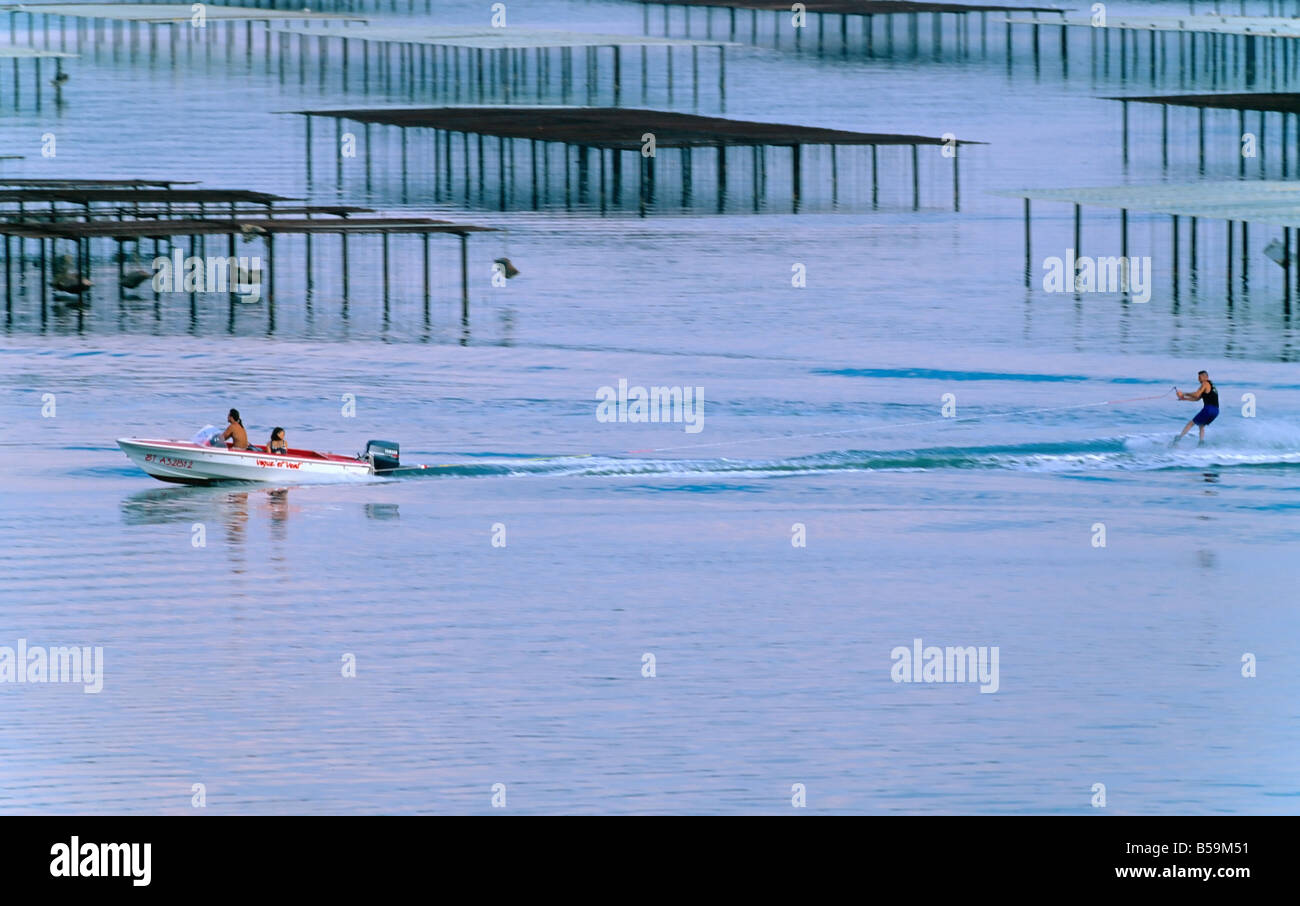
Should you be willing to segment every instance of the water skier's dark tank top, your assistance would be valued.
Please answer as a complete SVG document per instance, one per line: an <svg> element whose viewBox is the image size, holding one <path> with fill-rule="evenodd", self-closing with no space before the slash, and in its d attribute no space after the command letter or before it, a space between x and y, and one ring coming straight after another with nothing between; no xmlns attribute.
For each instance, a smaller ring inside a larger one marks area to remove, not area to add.
<svg viewBox="0 0 1300 906"><path fill-rule="evenodd" d="M1217 390L1211 381L1210 383L1210 390L1202 396L1203 406L1213 407L1217 409L1219 406L1219 400Z"/></svg>

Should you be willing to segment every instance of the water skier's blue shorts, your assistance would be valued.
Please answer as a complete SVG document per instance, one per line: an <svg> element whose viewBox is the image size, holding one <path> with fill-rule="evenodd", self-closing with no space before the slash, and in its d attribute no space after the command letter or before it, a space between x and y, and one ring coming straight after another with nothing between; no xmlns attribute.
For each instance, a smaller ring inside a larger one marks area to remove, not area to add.
<svg viewBox="0 0 1300 906"><path fill-rule="evenodd" d="M1208 425L1218 417L1219 411L1218 407L1206 405L1196 415L1193 420L1196 425L1203 426Z"/></svg>

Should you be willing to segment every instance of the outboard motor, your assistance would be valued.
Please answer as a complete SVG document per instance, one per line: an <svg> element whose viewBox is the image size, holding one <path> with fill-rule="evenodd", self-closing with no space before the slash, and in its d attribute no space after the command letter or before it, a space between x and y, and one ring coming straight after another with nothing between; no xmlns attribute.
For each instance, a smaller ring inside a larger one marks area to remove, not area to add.
<svg viewBox="0 0 1300 906"><path fill-rule="evenodd" d="M382 440L368 440L364 458L370 462L376 473L395 470L399 468L399 443Z"/></svg>

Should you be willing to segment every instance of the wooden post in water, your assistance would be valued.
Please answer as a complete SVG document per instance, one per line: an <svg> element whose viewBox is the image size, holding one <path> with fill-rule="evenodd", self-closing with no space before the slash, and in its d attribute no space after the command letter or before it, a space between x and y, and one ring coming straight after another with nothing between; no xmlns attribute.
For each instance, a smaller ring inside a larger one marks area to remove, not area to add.
<svg viewBox="0 0 1300 906"><path fill-rule="evenodd" d="M539 210L539 189L538 176L537 143L535 139L529 139L531 171L531 206L534 211Z"/></svg>
<svg viewBox="0 0 1300 906"><path fill-rule="evenodd" d="M1073 235L1073 243L1074 255L1076 259L1080 256L1081 248L1081 204L1074 204ZM1074 268L1074 262L1067 262L1067 266Z"/></svg>
<svg viewBox="0 0 1300 906"><path fill-rule="evenodd" d="M837 146L833 144L830 147L832 179L832 207L838 207L838 177L837 154Z"/></svg>
<svg viewBox="0 0 1300 906"><path fill-rule="evenodd" d="M266 246L267 256L266 269L267 299L268 307L273 306L275 301L274 264L274 233L268 231L266 235Z"/></svg>
<svg viewBox="0 0 1300 906"><path fill-rule="evenodd" d="M618 45L613 45L613 102L614 106L621 106L622 88L622 48Z"/></svg>
<svg viewBox="0 0 1300 906"><path fill-rule="evenodd" d="M689 144L685 144L680 148L681 158L682 186L681 204L684 209L690 207L692 195L692 149Z"/></svg>
<svg viewBox="0 0 1300 906"><path fill-rule="evenodd" d="M722 113L726 113L726 49L724 45L719 45L718 49L719 53L719 108Z"/></svg>
<svg viewBox="0 0 1300 906"><path fill-rule="evenodd" d="M919 175L919 155L918 146L914 144L911 147L912 167L913 211L919 210L920 204Z"/></svg>
<svg viewBox="0 0 1300 906"><path fill-rule="evenodd" d="M1025 256L1024 278L1026 288L1030 287L1031 279L1031 201L1027 196L1024 200L1024 222Z"/></svg>
<svg viewBox="0 0 1300 906"><path fill-rule="evenodd" d="M1167 104L1161 104L1162 130L1162 169L1168 170L1168 112L1169 108Z"/></svg>
<svg viewBox="0 0 1300 906"><path fill-rule="evenodd" d="M341 232L341 237L342 281L343 297L345 312L349 294L349 267L348 244L348 236L347 232Z"/></svg>
<svg viewBox="0 0 1300 906"><path fill-rule="evenodd" d="M1233 281L1233 266L1234 238L1233 221L1229 220L1226 223L1226 284L1227 298L1230 303L1232 299Z"/></svg>
<svg viewBox="0 0 1300 906"><path fill-rule="evenodd" d="M1248 222L1244 220L1241 223L1241 272L1243 288L1248 284Z"/></svg>
<svg viewBox="0 0 1300 906"><path fill-rule="evenodd" d="M305 148L306 187L309 192L312 186L312 119L310 115L305 115Z"/></svg>
<svg viewBox="0 0 1300 906"><path fill-rule="evenodd" d="M1172 215L1171 243L1172 247L1171 264L1172 287L1173 297L1177 300L1179 281L1179 215Z"/></svg>
<svg viewBox="0 0 1300 906"><path fill-rule="evenodd" d="M1205 169L1205 108L1198 108L1198 165L1200 175L1204 175Z"/></svg>
<svg viewBox="0 0 1300 906"><path fill-rule="evenodd" d="M727 186L727 174L726 143L718 144L717 173L717 209L720 214L725 211Z"/></svg>
<svg viewBox="0 0 1300 906"><path fill-rule="evenodd" d="M646 158L646 203L653 207L654 203L654 154Z"/></svg>
<svg viewBox="0 0 1300 906"><path fill-rule="evenodd" d="M1282 298L1289 312L1291 305L1291 226L1282 226Z"/></svg>
<svg viewBox="0 0 1300 906"><path fill-rule="evenodd" d="M692 109L698 112L699 108L699 45L693 45L691 49L692 51L692 99L693 97Z"/></svg>
<svg viewBox="0 0 1300 906"><path fill-rule="evenodd" d="M389 235L387 231L381 232L381 239L383 279L383 295L385 310L387 310L390 292L389 244Z"/></svg>
<svg viewBox="0 0 1300 906"><path fill-rule="evenodd" d="M959 165L960 142L954 139L953 150L953 196L954 212L960 212L960 188Z"/></svg>
<svg viewBox="0 0 1300 906"><path fill-rule="evenodd" d="M871 147L871 169L872 191L872 207L874 211L878 206L878 146L873 144Z"/></svg>
<svg viewBox="0 0 1300 906"><path fill-rule="evenodd" d="M791 146L792 156L792 200L793 212L798 213L801 199L801 145L796 144Z"/></svg>
<svg viewBox="0 0 1300 906"><path fill-rule="evenodd" d="M228 237L228 278L229 302L233 305L236 295L236 290L239 284L239 274L238 259L236 255L236 237L232 232Z"/></svg>
<svg viewBox="0 0 1300 906"><path fill-rule="evenodd" d="M428 232L422 233L423 269L423 299L426 323L429 317L430 298L431 294L430 289L430 238Z"/></svg>
<svg viewBox="0 0 1300 906"><path fill-rule="evenodd" d="M468 271L468 234L460 233L460 242L461 274L462 291L461 295L462 309L462 325L468 328L469 320L470 295Z"/></svg>
<svg viewBox="0 0 1300 906"><path fill-rule="evenodd" d="M580 204L585 204L588 200L589 176L589 157L590 145L583 144L577 146L578 190L578 200Z"/></svg>
<svg viewBox="0 0 1300 906"><path fill-rule="evenodd" d="M1126 167L1129 162L1129 118L1128 101L1122 101L1122 162Z"/></svg>
<svg viewBox="0 0 1300 906"><path fill-rule="evenodd" d="M1296 279L1296 290L1300 290L1300 268L1294 268ZM1296 251L1300 251L1300 230L1296 230ZM1286 250L1287 254L1287 260L1291 261L1291 247L1289 243ZM1290 308L1288 308L1286 313L1290 313Z"/></svg>
<svg viewBox="0 0 1300 906"><path fill-rule="evenodd" d="M611 152L612 178L612 202L617 208L621 203L622 171L622 153L621 149L613 148ZM567 172L567 157L566 159L566 174Z"/></svg>
<svg viewBox="0 0 1300 906"><path fill-rule="evenodd" d="M507 205L507 193L506 176L505 153L505 141L504 137L498 137L498 145L499 209L505 212Z"/></svg>
<svg viewBox="0 0 1300 906"><path fill-rule="evenodd" d="M305 272L307 296L309 305L313 286L313 252L312 241L313 237L312 233L308 232L304 235L305 241Z"/></svg>

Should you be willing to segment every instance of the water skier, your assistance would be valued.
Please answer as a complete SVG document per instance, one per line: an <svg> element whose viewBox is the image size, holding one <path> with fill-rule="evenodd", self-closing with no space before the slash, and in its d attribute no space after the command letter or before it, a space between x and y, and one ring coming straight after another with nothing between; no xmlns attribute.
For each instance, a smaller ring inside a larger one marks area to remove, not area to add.
<svg viewBox="0 0 1300 906"><path fill-rule="evenodd" d="M1198 446L1204 444L1205 428L1219 416L1219 400L1217 390L1210 380L1206 371L1202 370L1198 374L1199 388L1193 393L1184 393L1175 389L1179 400L1202 401L1203 408L1188 422L1182 431L1174 440L1175 445L1196 424L1199 428L1199 439Z"/></svg>

